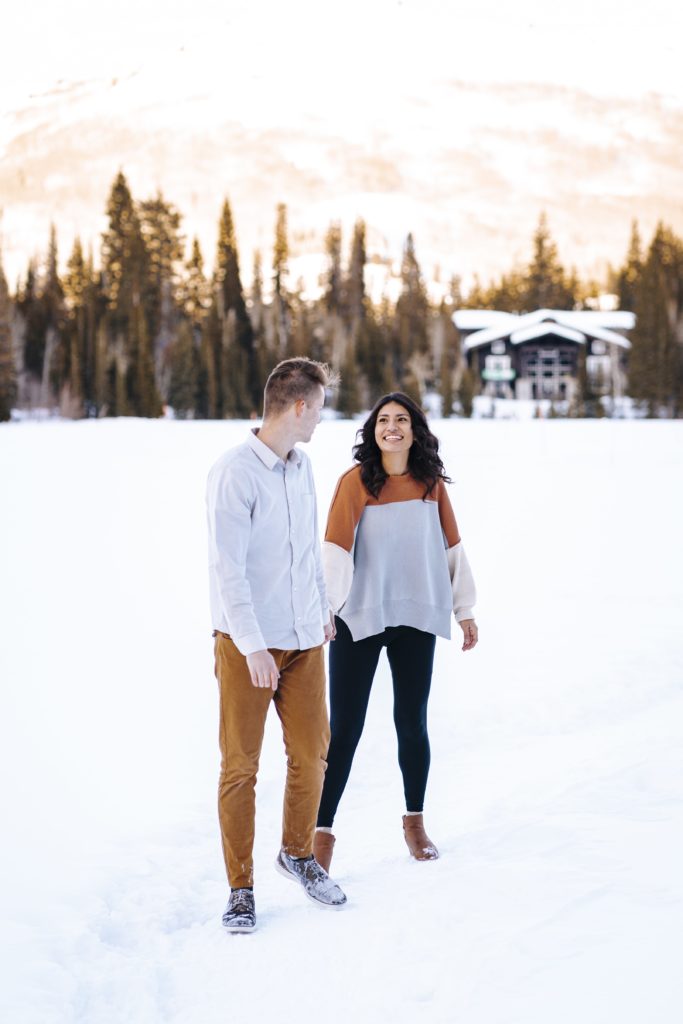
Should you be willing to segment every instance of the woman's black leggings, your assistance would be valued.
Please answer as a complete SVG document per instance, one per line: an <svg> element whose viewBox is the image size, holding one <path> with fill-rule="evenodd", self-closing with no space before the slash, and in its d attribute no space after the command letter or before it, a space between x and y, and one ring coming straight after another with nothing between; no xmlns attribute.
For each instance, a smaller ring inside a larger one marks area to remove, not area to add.
<svg viewBox="0 0 683 1024"><path fill-rule="evenodd" d="M382 647L386 646L393 680L394 698L394 719L398 741L398 757L403 780L407 811L422 812L430 761L430 750L427 729L427 705L431 681L436 636L408 626L389 627L382 633L354 642L346 623L336 617L337 636L330 646L329 666L330 674L331 740L327 758L328 763L317 821L318 826L331 827L340 800L348 780L355 751L363 730L372 683Z"/></svg>

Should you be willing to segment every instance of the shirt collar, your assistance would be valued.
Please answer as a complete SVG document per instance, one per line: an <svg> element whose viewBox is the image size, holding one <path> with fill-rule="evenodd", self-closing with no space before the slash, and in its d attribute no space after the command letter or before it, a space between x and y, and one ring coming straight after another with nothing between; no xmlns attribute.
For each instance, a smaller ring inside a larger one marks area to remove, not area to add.
<svg viewBox="0 0 683 1024"><path fill-rule="evenodd" d="M275 452L259 439L258 434L258 428L252 428L247 437L247 443L268 469L271 470L279 463L284 465L284 461ZM295 447L288 452L287 461L295 462L297 466L301 464L301 452Z"/></svg>

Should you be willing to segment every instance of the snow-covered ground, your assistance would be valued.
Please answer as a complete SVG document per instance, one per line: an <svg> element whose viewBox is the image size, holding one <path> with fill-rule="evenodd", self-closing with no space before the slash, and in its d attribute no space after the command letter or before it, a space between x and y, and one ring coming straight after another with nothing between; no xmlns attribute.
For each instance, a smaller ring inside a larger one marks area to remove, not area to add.
<svg viewBox="0 0 683 1024"><path fill-rule="evenodd" d="M0 427L0 606L2 893L0 1016L10 1024L221 1024L244 1021L462 1022L466 1024L679 1024L683 997L679 953L683 924L683 543L683 423L621 421L434 421L453 482L451 493L480 591L480 647L464 656L456 640L439 642L431 708L432 768L425 820L443 855L437 863L410 862L401 833L402 806L386 662L377 676L367 726L338 819L334 872L350 898L343 914L322 913L274 871L285 762L277 719L269 722L258 789L256 892L259 927L253 936L231 937L219 925L227 891L216 823L217 703L207 598L203 492L207 469L222 450L242 439L246 424L113 421L21 423ZM337 476L348 465L354 425L326 420L311 444L322 518Z"/></svg>

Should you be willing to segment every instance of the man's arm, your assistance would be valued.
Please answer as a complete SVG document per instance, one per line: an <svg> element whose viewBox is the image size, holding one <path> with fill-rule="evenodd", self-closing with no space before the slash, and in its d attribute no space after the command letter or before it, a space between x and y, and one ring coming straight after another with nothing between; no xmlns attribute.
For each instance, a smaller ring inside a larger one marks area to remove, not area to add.
<svg viewBox="0 0 683 1024"><path fill-rule="evenodd" d="M279 674L275 661L267 649L254 611L250 587L246 573L246 563L251 527L251 512L253 504L246 481L228 468L210 477L207 492L207 505L211 560L218 575L219 593L225 619L229 625L231 638L240 652L245 656L252 684L256 687L277 689Z"/></svg>
<svg viewBox="0 0 683 1024"><path fill-rule="evenodd" d="M220 601L234 643L244 656L267 649L254 609L250 587L246 574L247 555L251 530L251 511L253 503L247 481L229 466L210 476L207 491L207 507L211 565L217 576Z"/></svg>

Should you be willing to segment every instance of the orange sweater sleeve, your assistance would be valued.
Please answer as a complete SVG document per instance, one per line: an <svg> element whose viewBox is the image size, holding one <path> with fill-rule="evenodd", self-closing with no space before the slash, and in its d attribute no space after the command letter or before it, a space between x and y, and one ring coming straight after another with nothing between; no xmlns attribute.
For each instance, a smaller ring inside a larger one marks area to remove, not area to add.
<svg viewBox="0 0 683 1024"><path fill-rule="evenodd" d="M369 496L361 480L360 467L355 466L342 475L338 482L329 510L325 537L325 541L337 545L350 553L353 547L356 529Z"/></svg>
<svg viewBox="0 0 683 1024"><path fill-rule="evenodd" d="M446 539L447 548L450 548L458 544L461 539L452 506L444 482L440 479L437 484L437 499L441 526Z"/></svg>

